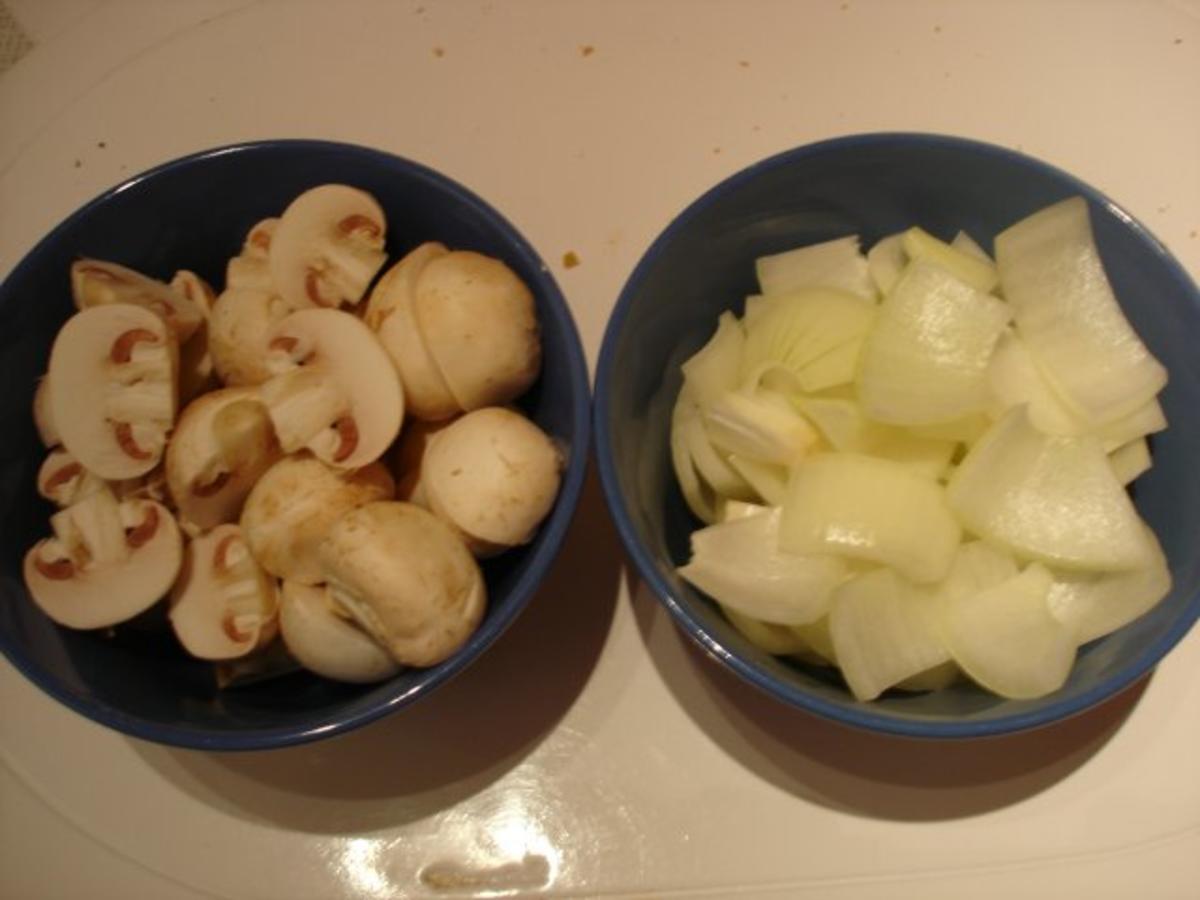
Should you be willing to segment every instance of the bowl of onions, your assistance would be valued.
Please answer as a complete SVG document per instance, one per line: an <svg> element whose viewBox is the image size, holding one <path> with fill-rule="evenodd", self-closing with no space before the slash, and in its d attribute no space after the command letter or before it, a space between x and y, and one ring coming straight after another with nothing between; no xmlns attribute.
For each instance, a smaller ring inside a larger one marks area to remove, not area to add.
<svg viewBox="0 0 1200 900"><path fill-rule="evenodd" d="M630 276L608 325L597 370L594 421L600 476L620 534L641 576L686 634L733 672L785 703L852 726L911 737L948 738L996 735L1045 725L1097 705L1150 671L1200 616L1200 488L1190 476L1190 448L1200 442L1200 365L1190 347L1200 331L1200 291L1166 249L1117 203L1062 170L1012 151L965 139L922 134L871 134L830 140L775 155L728 178L695 201L662 232Z"/></svg>

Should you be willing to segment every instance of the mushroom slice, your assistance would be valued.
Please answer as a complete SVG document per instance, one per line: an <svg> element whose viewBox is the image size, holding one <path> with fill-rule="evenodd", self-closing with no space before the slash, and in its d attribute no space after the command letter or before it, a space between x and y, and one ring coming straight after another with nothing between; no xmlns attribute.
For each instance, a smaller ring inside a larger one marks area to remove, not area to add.
<svg viewBox="0 0 1200 900"><path fill-rule="evenodd" d="M540 331L533 295L523 281L502 261L469 251L456 251L434 258L421 270L413 300L413 315L427 349L461 409L470 410L509 402L525 392L537 377L541 363Z"/></svg>
<svg viewBox="0 0 1200 900"><path fill-rule="evenodd" d="M262 386L262 394L285 453L306 446L322 461L340 468L357 468L379 459L398 436L404 415L404 396L399 377L385 351L365 324L350 313L332 309L313 309L294 312L271 330L269 365L281 374Z"/></svg>
<svg viewBox="0 0 1200 900"><path fill-rule="evenodd" d="M51 451L40 468L37 477L37 486L39 494L62 508L69 507L90 495L107 487L107 482L85 469L68 451L59 448Z"/></svg>
<svg viewBox="0 0 1200 900"><path fill-rule="evenodd" d="M239 387L221 389L200 396L186 407L177 422L165 456L165 468L168 487L185 529L194 528L205 531L223 523L236 521L247 496L257 480L281 455L266 408L259 400L256 388Z"/></svg>
<svg viewBox="0 0 1200 900"><path fill-rule="evenodd" d="M312 585L323 581L316 556L316 549L338 517L363 503L391 498L394 493L393 479L382 464L372 464L356 471L343 472L331 468L307 454L281 459L261 476L246 499L240 521L243 533L254 557L266 570L277 577Z"/></svg>
<svg viewBox="0 0 1200 900"><path fill-rule="evenodd" d="M289 310L281 299L268 291L252 289L232 288L225 291L216 299L208 325L208 346L217 375L226 386L255 385L268 380L273 374L267 366L268 345L271 329L288 314Z"/></svg>
<svg viewBox="0 0 1200 900"><path fill-rule="evenodd" d="M38 382L34 392L33 413L36 431L43 445L48 448L54 447L61 443L61 439L51 413L49 402L49 389L48 376L44 375Z"/></svg>
<svg viewBox="0 0 1200 900"><path fill-rule="evenodd" d="M536 425L512 409L493 407L469 412L439 432L429 448L421 470L425 494L430 510L462 532L465 540L475 555L486 556L529 541L553 505L560 484L563 459L554 442Z"/></svg>
<svg viewBox="0 0 1200 900"><path fill-rule="evenodd" d="M321 676L349 683L370 683L387 679L399 671L400 667L384 648L336 608L325 587L305 585L285 580L282 585L279 620L281 635L291 655L306 668Z"/></svg>
<svg viewBox="0 0 1200 900"><path fill-rule="evenodd" d="M427 511L411 504L393 501L369 503L343 515L334 524L319 550L320 565L334 600L345 608L362 628L385 647L399 664L430 667L448 658L464 644L480 623L486 607L486 588L480 567L451 528Z"/></svg>
<svg viewBox="0 0 1200 900"><path fill-rule="evenodd" d="M185 403L198 396L219 386L213 361L209 348L208 321L216 296L210 285L192 271L179 270L170 283L171 288L185 297L200 309L204 317L190 337L179 346L179 393L181 403Z"/></svg>
<svg viewBox="0 0 1200 900"><path fill-rule="evenodd" d="M118 304L130 304L146 308L161 317L181 343L188 340L205 317L200 305L164 282L153 279L119 264L93 259L80 259L71 265L71 287L76 306L81 310L103 305Z"/></svg>
<svg viewBox="0 0 1200 900"><path fill-rule="evenodd" d="M224 524L195 538L188 544L182 571L171 593L169 617L176 636L188 653L200 659L224 660L242 657L271 641L277 632L278 598L275 582L255 563L237 524Z"/></svg>
<svg viewBox="0 0 1200 900"><path fill-rule="evenodd" d="M216 294L210 284L194 272L187 270L178 270L169 283L169 287L198 309L205 319L209 315L216 298Z"/></svg>
<svg viewBox="0 0 1200 900"><path fill-rule="evenodd" d="M161 457L175 416L177 380L176 345L162 319L146 309L126 303L87 308L71 317L60 330L52 347L49 365L49 410L64 446L83 466L104 479L118 480L138 477L153 468Z"/></svg>
<svg viewBox="0 0 1200 900"><path fill-rule="evenodd" d="M164 505L148 500L118 500L109 489L101 489L50 517L54 536L40 541L25 554L23 569L24 580L32 598L51 619L64 626L77 629L91 629L111 626L135 617L165 595L180 570L183 540L173 517Z"/></svg>
<svg viewBox="0 0 1200 900"><path fill-rule="evenodd" d="M310 307L338 307L344 303L357 304L365 293L371 281L387 260L383 249L386 223L383 211L376 201L364 191L344 185L326 184L307 190L296 198L285 210L270 242L269 263L272 282L285 301L295 310Z"/></svg>
<svg viewBox="0 0 1200 900"><path fill-rule="evenodd" d="M274 293L268 260L271 241L279 222L279 218L269 218L256 223L247 234L241 253L228 261L226 273L226 289L242 289L246 288Z"/></svg>
<svg viewBox="0 0 1200 900"><path fill-rule="evenodd" d="M428 263L448 253L447 247L439 243L429 242L418 246L386 272L370 293L363 320L377 336L399 372L404 389L407 412L418 419L435 421L450 418L462 410L425 345L413 315L413 297L418 279Z"/></svg>

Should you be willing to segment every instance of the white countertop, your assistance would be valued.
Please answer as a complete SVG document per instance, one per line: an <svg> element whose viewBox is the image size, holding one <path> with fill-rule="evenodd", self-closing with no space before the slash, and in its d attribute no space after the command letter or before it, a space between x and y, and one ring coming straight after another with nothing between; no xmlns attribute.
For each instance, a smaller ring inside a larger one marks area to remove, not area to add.
<svg viewBox="0 0 1200 900"><path fill-rule="evenodd" d="M990 741L930 745L851 732L773 703L694 652L627 565L593 477L558 566L527 612L484 658L426 702L340 739L263 755L203 755L127 740L64 710L0 662L0 897L304 898L499 895L823 897L1197 897L1200 887L1200 631L1193 631L1149 680L1108 704L1051 729ZM693 197L747 163L810 140L866 130L919 130L958 134L1021 149L1073 172L1120 201L1200 277L1200 2L532 2L50 2L3 0L33 48L0 76L0 273L5 273L64 215L129 174L191 151L244 139L307 136L364 143L430 164L483 195L515 222L550 264L571 305L592 364L618 290L650 240ZM490 688L500 681L522 702L497 710Z"/></svg>

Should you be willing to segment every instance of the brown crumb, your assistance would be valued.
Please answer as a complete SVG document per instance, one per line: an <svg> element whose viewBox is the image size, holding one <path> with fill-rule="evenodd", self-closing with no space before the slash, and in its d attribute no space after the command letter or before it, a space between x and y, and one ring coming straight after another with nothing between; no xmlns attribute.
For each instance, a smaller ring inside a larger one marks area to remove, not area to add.
<svg viewBox="0 0 1200 900"><path fill-rule="evenodd" d="M446 52L444 48L440 46L435 46L432 51L434 56L438 58L444 57Z"/></svg>
<svg viewBox="0 0 1200 900"><path fill-rule="evenodd" d="M96 146L100 149L105 149L107 145L105 141L98 141Z"/></svg>
<svg viewBox="0 0 1200 900"><path fill-rule="evenodd" d="M1191 230L1189 234L1189 238L1194 239L1196 238L1198 234L1197 230L1193 229L1194 230Z"/></svg>
<svg viewBox="0 0 1200 900"><path fill-rule="evenodd" d="M1173 42L1176 45L1180 45L1184 42L1182 38L1175 38Z"/></svg>
<svg viewBox="0 0 1200 900"><path fill-rule="evenodd" d="M562 261L564 268L569 269L576 267L580 264L580 259L574 251L568 251L563 254Z"/></svg>
<svg viewBox="0 0 1200 900"><path fill-rule="evenodd" d="M74 162L74 168L78 169L82 167L82 161L79 159L75 159Z"/></svg>
<svg viewBox="0 0 1200 900"><path fill-rule="evenodd" d="M418 6L415 10L415 14L420 15L425 12L425 6Z"/></svg>
<svg viewBox="0 0 1200 900"><path fill-rule="evenodd" d="M757 124L754 124L751 129L753 132L757 132L761 131L761 126Z"/></svg>
<svg viewBox="0 0 1200 900"><path fill-rule="evenodd" d="M943 28L939 25L935 25L933 29L934 33L941 33Z"/></svg>
<svg viewBox="0 0 1200 900"><path fill-rule="evenodd" d="M586 57L591 56L595 51L594 46L590 45L582 45L579 49L581 56Z"/></svg>
<svg viewBox="0 0 1200 900"><path fill-rule="evenodd" d="M713 154L716 155L721 153L722 152L722 148L718 146L712 149Z"/></svg>
<svg viewBox="0 0 1200 900"><path fill-rule="evenodd" d="M847 2L843 2L840 6L840 11L846 11L850 8L850 4Z"/></svg>
<svg viewBox="0 0 1200 900"><path fill-rule="evenodd" d="M739 60L738 65L743 68L750 68L750 62L746 60Z"/></svg>

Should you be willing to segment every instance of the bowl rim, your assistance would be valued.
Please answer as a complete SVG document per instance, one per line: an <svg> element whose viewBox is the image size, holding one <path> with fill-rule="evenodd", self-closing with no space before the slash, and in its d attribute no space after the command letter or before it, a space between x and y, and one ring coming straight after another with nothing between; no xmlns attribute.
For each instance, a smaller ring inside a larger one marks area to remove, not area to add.
<svg viewBox="0 0 1200 900"><path fill-rule="evenodd" d="M132 737L179 748L214 751L255 751L299 745L351 731L375 721L433 692L478 659L509 627L529 603L557 556L576 511L586 475L591 433L591 395L586 356L570 306L543 258L510 220L471 189L427 165L393 153L358 144L311 138L274 138L214 146L165 161L136 174L101 192L61 221L24 254L0 283L0 305L7 300L9 284L20 274L38 264L38 258L60 239L61 234L125 191L163 174L195 166L217 157L285 152L344 154L396 166L462 201L477 217L493 222L515 253L526 259L535 275L534 292L542 297L565 344L570 390L572 436L555 506L540 528L522 572L507 595L505 605L489 615L454 656L423 673L417 682L349 716L335 711L304 726L255 727L237 731L221 731L144 719L89 696L81 696L27 656L21 645L0 631L0 651L18 671L45 693L84 717ZM368 688L384 692L388 681Z"/></svg>
<svg viewBox="0 0 1200 900"><path fill-rule="evenodd" d="M900 145L964 151L1034 169L1057 180L1118 218L1163 264L1168 275L1200 306L1200 291L1180 263L1144 225L1104 193L1062 169L1028 154L976 139L931 132L885 131L843 135L796 146L760 159L722 179L674 215L639 260L624 285L607 323L597 363L593 396L593 436L601 486L618 533L641 578L687 636L707 654L748 683L787 704L840 724L902 737L929 739L968 739L1008 734L1050 725L1083 712L1123 691L1152 670L1200 618L1200 593L1195 593L1164 635L1142 649L1132 663L1072 697L1052 700L1033 709L984 720L936 720L886 714L870 704L842 705L780 681L724 645L683 602L660 572L655 558L641 542L622 493L613 454L613 430L608 411L613 400L609 384L616 361L616 347L638 287L666 249L697 216L729 192L770 171L820 155L881 145Z"/></svg>

